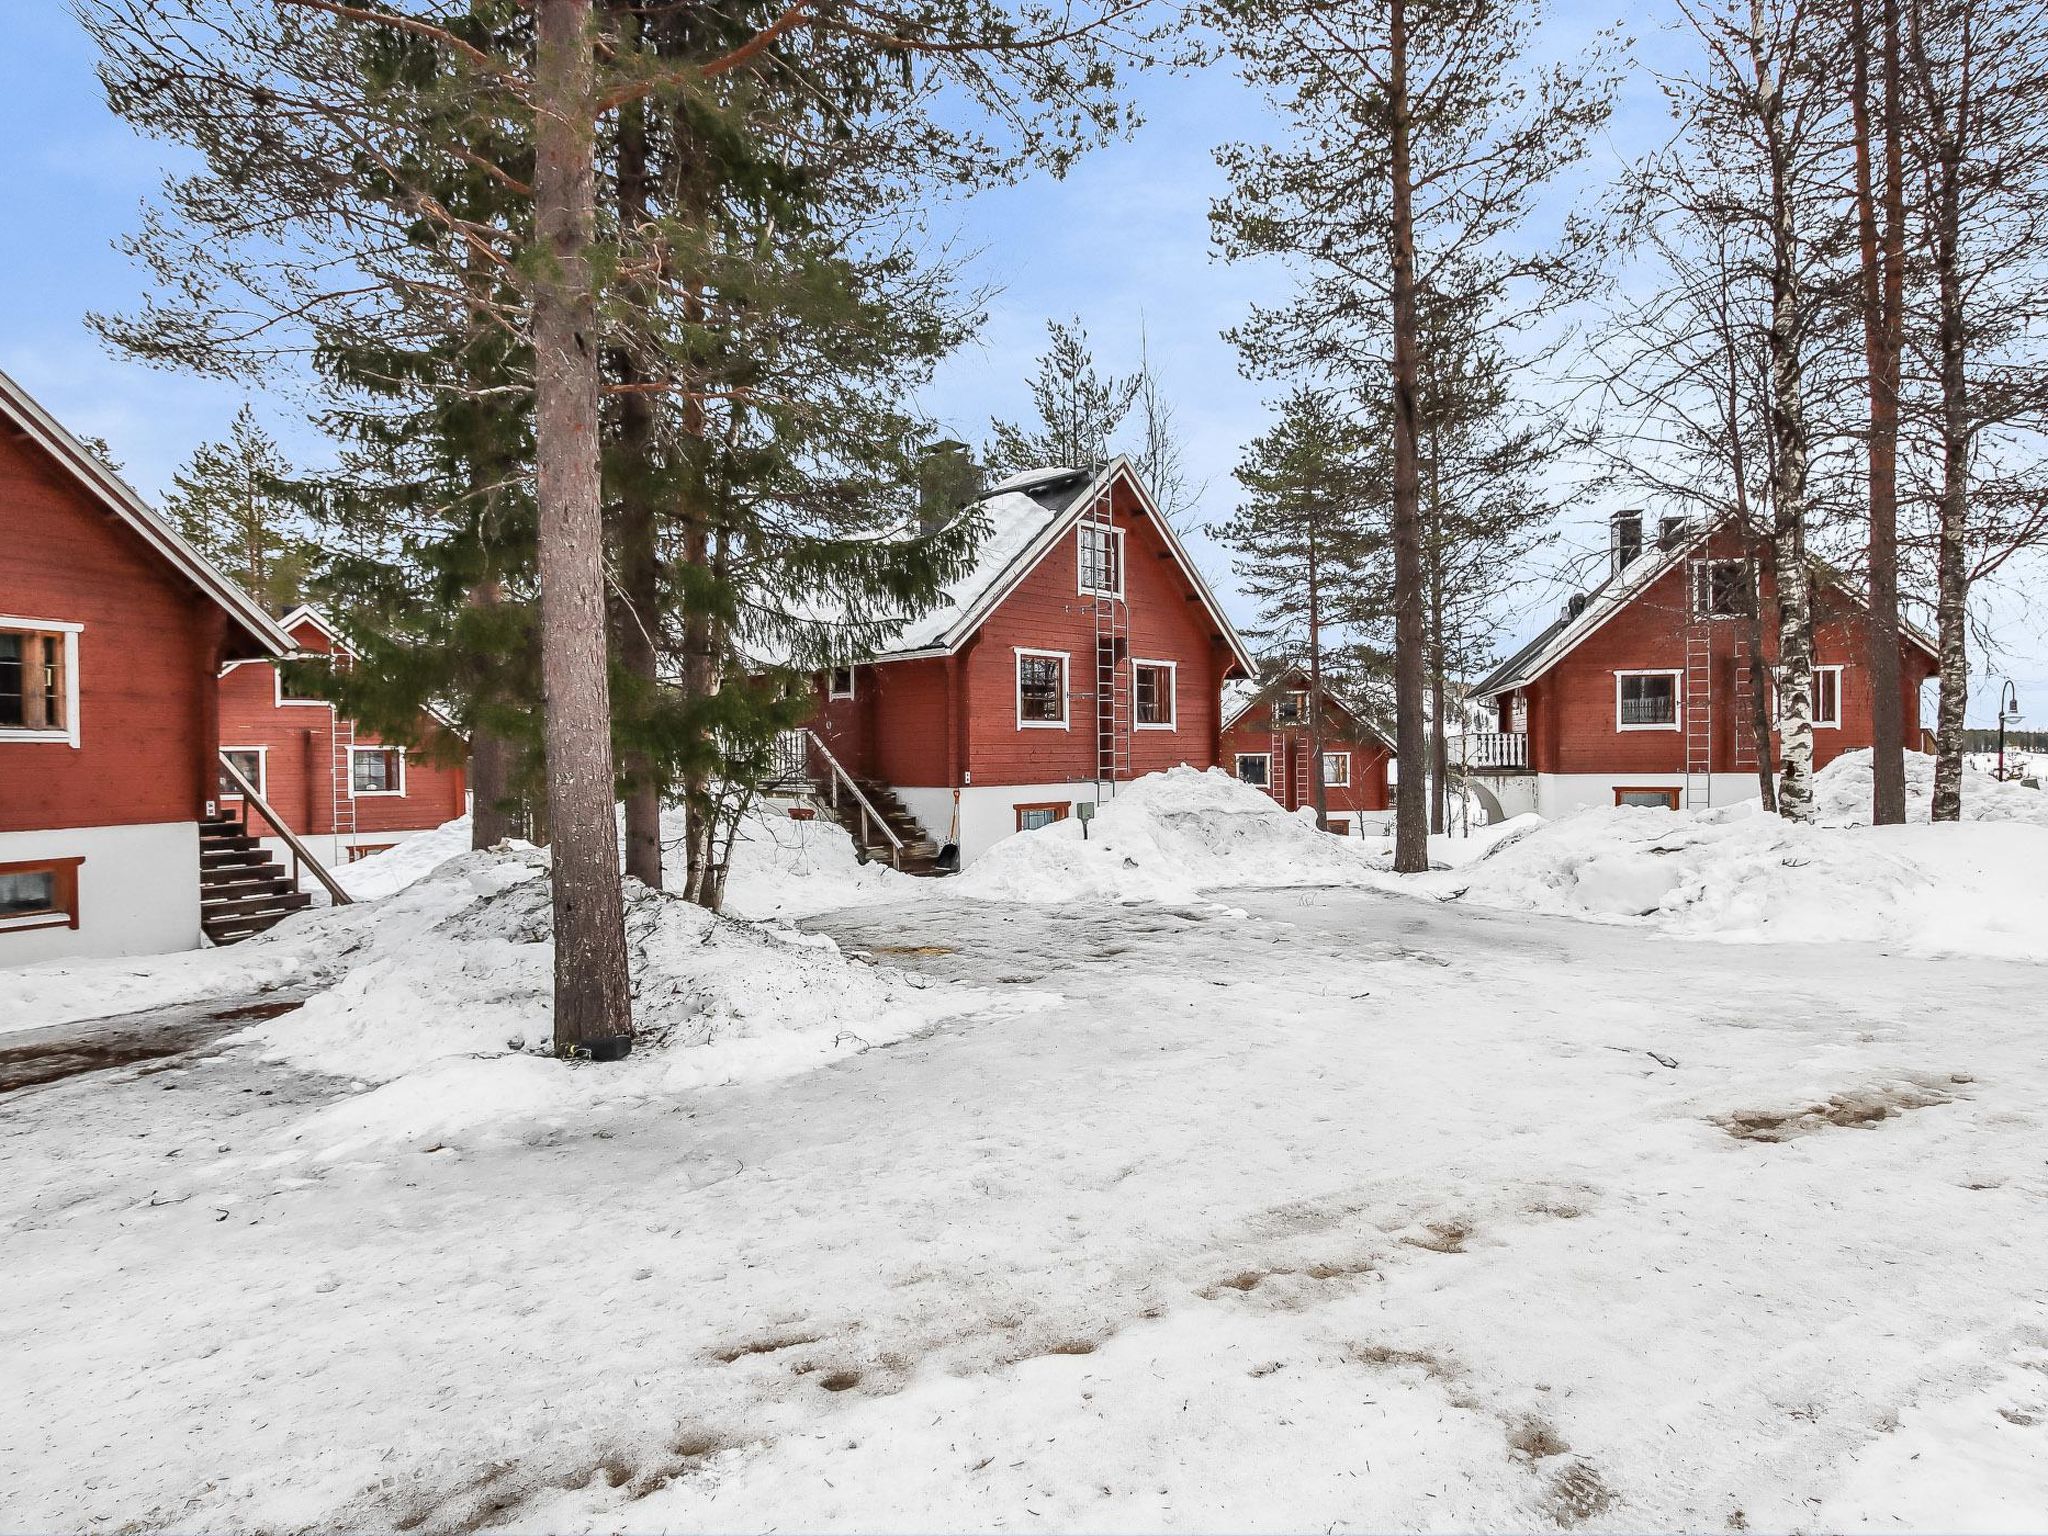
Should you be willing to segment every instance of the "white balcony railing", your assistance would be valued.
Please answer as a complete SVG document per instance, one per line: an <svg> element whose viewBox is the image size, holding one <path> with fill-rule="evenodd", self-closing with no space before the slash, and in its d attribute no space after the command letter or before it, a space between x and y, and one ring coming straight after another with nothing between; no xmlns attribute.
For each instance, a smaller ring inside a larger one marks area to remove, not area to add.
<svg viewBox="0 0 2048 1536"><path fill-rule="evenodd" d="M1468 769L1486 771L1527 770L1529 765L1528 738L1526 732L1467 732L1462 739L1463 763Z"/></svg>

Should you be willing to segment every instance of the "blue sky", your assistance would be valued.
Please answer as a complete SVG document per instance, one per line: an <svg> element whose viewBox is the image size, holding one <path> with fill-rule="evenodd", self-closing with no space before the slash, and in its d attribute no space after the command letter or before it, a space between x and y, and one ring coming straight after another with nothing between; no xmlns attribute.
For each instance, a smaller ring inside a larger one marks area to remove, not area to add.
<svg viewBox="0 0 2048 1536"><path fill-rule="evenodd" d="M1190 469L1208 490L1194 522L1228 514L1236 488L1230 473L1244 444L1265 425L1264 387L1244 379L1221 332L1285 283L1278 271L1218 263L1209 252L1207 210L1223 186L1211 152L1224 139L1261 137L1267 126L1260 103L1221 65L1186 75L1146 75L1132 86L1147 120L1134 137L1089 155L1064 182L1042 177L938 210L936 228L976 254L970 275L995 291L982 337L943 367L927 405L965 438L979 440L991 415L1025 412L1025 380L1051 317L1081 316L1106 368L1135 367L1142 331L1185 438ZM0 223L0 363L73 429L103 436L144 494L158 495L197 442L221 435L246 394L240 387L167 374L109 354L83 323L87 310L132 306L142 278L117 245L158 183L166 152L135 135L107 110L94 74L92 46L63 6L10 5L7 46L0 50L0 184L10 189L10 216ZM2011 598L1998 604L1994 637L2005 654L1993 665L2017 679L2023 699L2048 700L2048 617ZM1626 85L1615 122L1587 169L1595 179L1667 133L1665 110L1644 70ZM257 398L257 412L288 447L315 459L319 444L289 404ZM1561 598L1562 588L1541 584L1515 594L1503 644L1540 622ZM1564 48L1609 17L1607 10L1566 0L1550 35ZM1251 618L1235 594L1226 555L1195 532L1196 553L1238 618ZM1633 22L1645 60L1675 57L1675 41ZM1579 548L1596 541L1600 509L1566 532ZM2032 712L2048 722L2048 701Z"/></svg>

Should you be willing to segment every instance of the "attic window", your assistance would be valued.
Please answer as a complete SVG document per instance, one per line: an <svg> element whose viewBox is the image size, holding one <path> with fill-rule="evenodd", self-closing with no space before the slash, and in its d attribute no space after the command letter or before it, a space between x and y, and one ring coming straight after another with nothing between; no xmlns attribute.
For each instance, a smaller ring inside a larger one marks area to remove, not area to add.
<svg viewBox="0 0 2048 1536"><path fill-rule="evenodd" d="M67 742L77 746L77 643L80 626L46 621L0 620L0 740Z"/></svg>
<svg viewBox="0 0 2048 1536"><path fill-rule="evenodd" d="M1275 725L1292 725L1301 723L1306 717L1307 694L1305 690L1284 693L1275 699L1272 709L1272 717Z"/></svg>
<svg viewBox="0 0 2048 1536"><path fill-rule="evenodd" d="M1123 530L1085 522L1078 527L1079 590L1084 594L1121 596L1123 592Z"/></svg>
<svg viewBox="0 0 2048 1536"><path fill-rule="evenodd" d="M1754 610L1748 562L1742 559L1718 559L1696 562L1693 566L1693 617L1698 618L1726 618L1747 616Z"/></svg>

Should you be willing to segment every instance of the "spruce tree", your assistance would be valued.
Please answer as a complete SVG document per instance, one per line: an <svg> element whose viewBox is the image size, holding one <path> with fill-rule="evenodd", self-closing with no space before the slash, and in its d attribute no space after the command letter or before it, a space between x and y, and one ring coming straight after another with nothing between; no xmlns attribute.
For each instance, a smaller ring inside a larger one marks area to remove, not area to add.
<svg viewBox="0 0 2048 1536"><path fill-rule="evenodd" d="M192 546L273 611L282 613L303 600L311 555L305 522L297 513L284 489L293 472L275 443L246 404L237 411L226 439L200 445L173 477L172 490L164 497L164 510L171 523Z"/></svg>
<svg viewBox="0 0 2048 1536"><path fill-rule="evenodd" d="M1069 322L1047 321L1049 343L1028 386L1037 421L1022 423L994 420L984 457L992 474L1002 476L1036 468L1086 467L1106 460L1145 383L1142 373L1121 377L1099 371L1084 327L1077 316Z"/></svg>

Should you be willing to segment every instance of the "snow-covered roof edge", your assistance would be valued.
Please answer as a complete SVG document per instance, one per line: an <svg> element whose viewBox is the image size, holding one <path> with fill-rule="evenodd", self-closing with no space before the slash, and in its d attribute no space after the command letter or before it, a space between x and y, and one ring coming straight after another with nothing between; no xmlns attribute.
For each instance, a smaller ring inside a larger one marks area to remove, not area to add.
<svg viewBox="0 0 2048 1536"><path fill-rule="evenodd" d="M4 371L0 369L0 412L174 567L237 621L251 637L273 654L284 656L298 649L287 633L257 602L195 550L132 489Z"/></svg>
<svg viewBox="0 0 2048 1536"><path fill-rule="evenodd" d="M1467 697L1475 701L1531 685L1665 575L1689 559L1733 519L1731 515L1650 556L1649 552L1593 589L1582 612L1557 619L1526 646L1496 667ZM1868 602L1817 556L1809 556L1809 562L1818 576L1867 611ZM1900 634L1938 662L1940 653L1933 639L1907 620L1900 619Z"/></svg>
<svg viewBox="0 0 2048 1536"><path fill-rule="evenodd" d="M1119 474L1127 480L1182 572L1193 587L1246 675L1256 672L1252 657L1179 537L1126 456L1118 455L1101 468L1064 512L1052 516L1039 536L1001 569L934 644L877 655L876 661L907 659L914 656L948 655L957 651L1080 520L1089 506L1107 492ZM1051 476L1052 471L1036 471L1031 478Z"/></svg>

